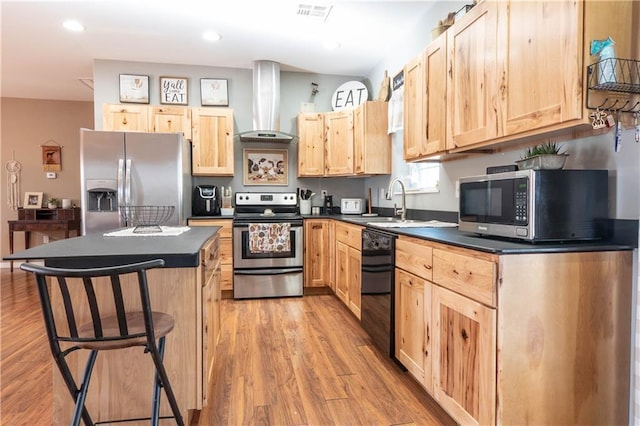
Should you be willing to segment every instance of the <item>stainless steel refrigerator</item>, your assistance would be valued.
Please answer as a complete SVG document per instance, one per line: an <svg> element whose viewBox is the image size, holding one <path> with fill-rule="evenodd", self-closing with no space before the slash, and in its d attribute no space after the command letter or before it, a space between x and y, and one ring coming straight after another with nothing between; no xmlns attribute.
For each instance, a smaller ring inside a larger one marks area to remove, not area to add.
<svg viewBox="0 0 640 426"><path fill-rule="evenodd" d="M81 130L80 140L82 227L82 235L104 232L131 225L127 224L120 212L120 206L175 206L172 216L162 225L173 226L185 225L191 213L191 151L189 142L179 133L151 133Z"/></svg>

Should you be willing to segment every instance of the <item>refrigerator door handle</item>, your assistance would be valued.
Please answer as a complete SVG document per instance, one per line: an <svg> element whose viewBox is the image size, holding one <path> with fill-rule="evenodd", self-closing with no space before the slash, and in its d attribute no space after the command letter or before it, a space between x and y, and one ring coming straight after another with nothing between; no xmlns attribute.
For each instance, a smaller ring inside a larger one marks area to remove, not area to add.
<svg viewBox="0 0 640 426"><path fill-rule="evenodd" d="M118 205L125 204L124 191L124 162L123 158L118 160L117 183L117 197ZM119 215L119 224L121 227L125 225L124 221L121 215Z"/></svg>
<svg viewBox="0 0 640 426"><path fill-rule="evenodd" d="M127 159L126 161L125 180L124 190L125 194L125 203L130 206L132 197L131 190L131 159Z"/></svg>

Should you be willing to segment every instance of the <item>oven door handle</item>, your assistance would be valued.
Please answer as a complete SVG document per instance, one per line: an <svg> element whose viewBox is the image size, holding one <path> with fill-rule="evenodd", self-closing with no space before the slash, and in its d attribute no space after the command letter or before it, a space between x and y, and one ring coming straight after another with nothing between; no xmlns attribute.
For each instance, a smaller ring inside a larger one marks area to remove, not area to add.
<svg viewBox="0 0 640 426"><path fill-rule="evenodd" d="M394 270L394 266L390 264L380 265L367 265L363 264L361 267L361 271L364 272L376 273L393 271Z"/></svg>
<svg viewBox="0 0 640 426"><path fill-rule="evenodd" d="M283 275L295 273L299 273L303 272L303 268L284 268L280 269L264 269L242 270L234 270L234 275Z"/></svg>

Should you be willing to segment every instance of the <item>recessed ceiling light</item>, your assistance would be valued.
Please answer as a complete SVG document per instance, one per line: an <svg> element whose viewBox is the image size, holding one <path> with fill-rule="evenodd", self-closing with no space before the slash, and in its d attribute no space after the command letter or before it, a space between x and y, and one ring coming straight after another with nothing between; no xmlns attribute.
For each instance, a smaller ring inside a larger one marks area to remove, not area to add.
<svg viewBox="0 0 640 426"><path fill-rule="evenodd" d="M63 23L63 27L68 30L70 31L77 32L81 32L85 30L85 27L79 22L75 20L68 20Z"/></svg>
<svg viewBox="0 0 640 426"><path fill-rule="evenodd" d="M203 38L204 39L208 41L217 41L221 39L221 35L214 31L205 31L202 36Z"/></svg>

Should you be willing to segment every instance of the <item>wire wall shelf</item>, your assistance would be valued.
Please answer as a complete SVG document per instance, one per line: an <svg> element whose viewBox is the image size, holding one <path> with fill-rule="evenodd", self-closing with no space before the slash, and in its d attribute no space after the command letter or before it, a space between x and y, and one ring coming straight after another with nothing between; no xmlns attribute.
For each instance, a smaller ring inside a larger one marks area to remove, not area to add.
<svg viewBox="0 0 640 426"><path fill-rule="evenodd" d="M633 95L640 95L640 61L631 59L609 58L590 65L587 68L588 88L586 98L586 106L590 109L596 109L615 112L632 113L636 114L640 112L640 98ZM591 103L590 94L593 92L609 93L605 98L598 97L600 102Z"/></svg>

